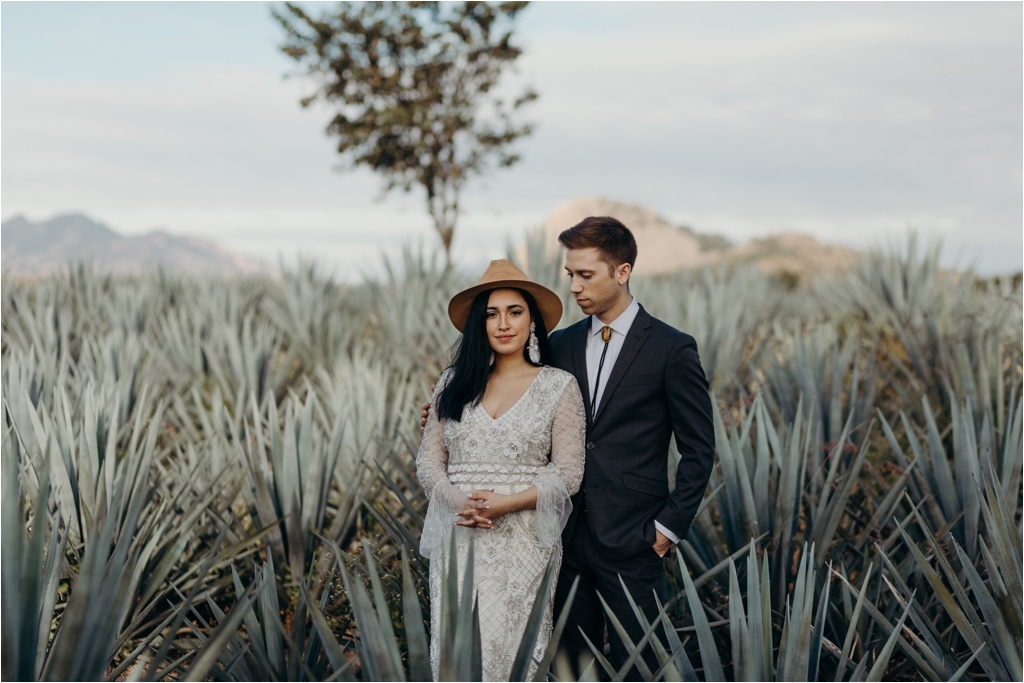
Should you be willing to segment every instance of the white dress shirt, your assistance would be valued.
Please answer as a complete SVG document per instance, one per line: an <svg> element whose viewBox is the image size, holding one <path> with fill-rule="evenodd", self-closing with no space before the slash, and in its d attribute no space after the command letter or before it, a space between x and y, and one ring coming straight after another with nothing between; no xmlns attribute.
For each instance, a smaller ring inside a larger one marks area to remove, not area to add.
<svg viewBox="0 0 1024 683"><path fill-rule="evenodd" d="M601 371L597 395L594 394L594 388L597 384L598 369L605 344L601 338L601 331L605 325L597 316L591 316L590 333L587 337L586 356L589 390L591 394L591 416L595 415L602 399L613 368L631 327L639 311L639 304L633 296L630 305L612 322L608 325L612 330L611 338L607 344L607 351ZM655 520L655 528L675 543L679 543L679 537Z"/></svg>
<svg viewBox="0 0 1024 683"><path fill-rule="evenodd" d="M597 316L591 316L591 326L587 341L586 356L591 405L591 416L595 415L616 360L639 310L639 304L633 297L631 303L610 325L612 332L603 366L601 366L601 375L597 395L594 395L594 388L597 384L600 361L605 345L601 338L601 331L605 325Z"/></svg>

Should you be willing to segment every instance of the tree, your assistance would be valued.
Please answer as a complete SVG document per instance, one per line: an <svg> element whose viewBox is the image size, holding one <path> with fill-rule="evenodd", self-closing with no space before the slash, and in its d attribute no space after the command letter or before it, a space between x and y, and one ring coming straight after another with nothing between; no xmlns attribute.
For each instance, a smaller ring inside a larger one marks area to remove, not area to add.
<svg viewBox="0 0 1024 683"><path fill-rule="evenodd" d="M529 87L510 100L499 94L497 85L502 74L523 52L512 42L515 19L527 3L345 2L315 18L292 2L272 13L287 32L282 51L305 68L299 71L318 85L314 93L300 100L303 107L325 100L337 110L325 132L337 138L337 150L353 167L366 166L384 177L383 195L397 187L408 193L417 185L425 190L428 210L450 260L450 249L459 211L459 195L466 180L487 170L493 161L499 167L512 166L520 157L509 149L513 142L533 131L531 125L515 121L522 106L538 97Z"/></svg>

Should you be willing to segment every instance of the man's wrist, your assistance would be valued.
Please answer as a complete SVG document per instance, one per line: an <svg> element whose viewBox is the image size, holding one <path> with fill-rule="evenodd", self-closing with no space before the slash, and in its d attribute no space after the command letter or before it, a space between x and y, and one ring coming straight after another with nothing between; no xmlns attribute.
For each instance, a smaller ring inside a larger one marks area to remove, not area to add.
<svg viewBox="0 0 1024 683"><path fill-rule="evenodd" d="M655 521L656 530L660 532L674 544L679 544L680 538L676 534L659 522Z"/></svg>

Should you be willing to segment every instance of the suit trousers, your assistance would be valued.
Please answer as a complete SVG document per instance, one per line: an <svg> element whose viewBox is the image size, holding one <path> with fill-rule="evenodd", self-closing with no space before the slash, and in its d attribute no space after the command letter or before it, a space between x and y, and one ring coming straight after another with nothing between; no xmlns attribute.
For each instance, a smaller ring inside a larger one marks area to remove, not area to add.
<svg viewBox="0 0 1024 683"><path fill-rule="evenodd" d="M593 656L581 630L600 652L607 629L609 647L608 660L617 670L623 666L631 653L606 615L597 593L603 598L635 645L644 637L644 630L637 618L623 589L624 583L637 606L651 624L657 619L659 613L654 594L664 606L667 594L667 581L664 561L651 547L630 558L618 560L608 558L596 544L591 534L584 505L577 518L569 546L565 550L556 588L554 615L559 615L577 576L580 580L560 642L578 675L579 662ZM652 647L648 645L644 650L644 659L651 671L656 672L660 666ZM635 665L628 674L626 680L643 680ZM601 680L608 680L605 671L595 662ZM659 628L656 634L665 645L664 630Z"/></svg>

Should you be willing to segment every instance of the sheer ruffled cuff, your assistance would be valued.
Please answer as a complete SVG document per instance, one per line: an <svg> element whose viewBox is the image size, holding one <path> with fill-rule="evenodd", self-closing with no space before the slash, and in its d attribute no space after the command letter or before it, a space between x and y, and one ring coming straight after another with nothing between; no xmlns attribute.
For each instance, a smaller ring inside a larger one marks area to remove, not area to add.
<svg viewBox="0 0 1024 683"><path fill-rule="evenodd" d="M456 513L464 509L468 496L449 483L445 486L446 482L439 482L431 496L424 522L423 530L421 534L419 551L422 556L430 560L442 557L440 552L450 544L450 536L454 528L454 524L459 518Z"/></svg>
<svg viewBox="0 0 1024 683"><path fill-rule="evenodd" d="M537 488L536 519L536 532L540 547L551 547L558 542L572 510L572 504L558 465L550 463L537 473L532 483Z"/></svg>

